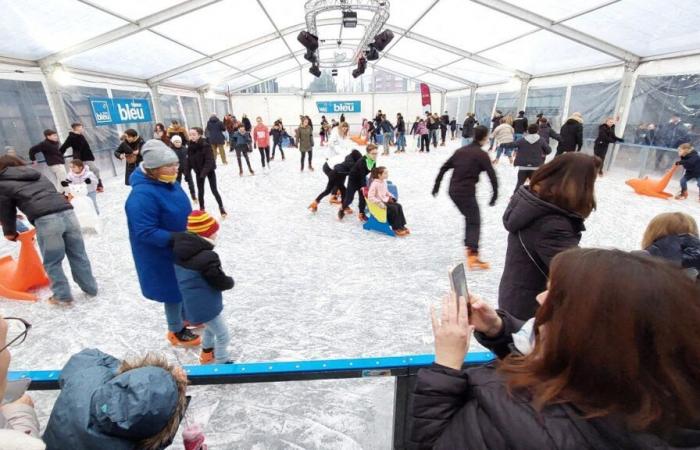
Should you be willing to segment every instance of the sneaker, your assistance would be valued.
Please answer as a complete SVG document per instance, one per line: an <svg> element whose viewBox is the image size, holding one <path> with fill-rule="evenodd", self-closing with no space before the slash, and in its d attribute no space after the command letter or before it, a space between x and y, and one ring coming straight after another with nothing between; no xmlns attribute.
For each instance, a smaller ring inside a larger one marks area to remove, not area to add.
<svg viewBox="0 0 700 450"><path fill-rule="evenodd" d="M199 358L200 364L204 365L213 363L215 359L214 353L213 349L203 349L200 353Z"/></svg>
<svg viewBox="0 0 700 450"><path fill-rule="evenodd" d="M51 296L48 300L48 303L59 306L72 306L74 300L70 299L59 299L55 296Z"/></svg>
<svg viewBox="0 0 700 450"><path fill-rule="evenodd" d="M314 213L317 212L318 206L318 202L317 202L314 200L310 205L308 208L310 211Z"/></svg>
<svg viewBox="0 0 700 450"><path fill-rule="evenodd" d="M173 346L189 347L193 347L201 345L201 338L193 333L189 330L187 328L183 328L180 332L167 332L167 338Z"/></svg>
<svg viewBox="0 0 700 450"><path fill-rule="evenodd" d="M687 191L682 191L674 197L677 200L684 200L688 198L688 194Z"/></svg>

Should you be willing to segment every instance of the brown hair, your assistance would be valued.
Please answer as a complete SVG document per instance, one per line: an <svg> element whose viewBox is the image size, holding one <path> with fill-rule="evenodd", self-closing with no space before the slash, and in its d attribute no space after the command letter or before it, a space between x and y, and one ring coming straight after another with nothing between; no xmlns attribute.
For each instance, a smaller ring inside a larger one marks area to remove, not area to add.
<svg viewBox="0 0 700 450"><path fill-rule="evenodd" d="M378 149L377 145L371 143L366 146L366 153L370 153L371 150L375 150Z"/></svg>
<svg viewBox="0 0 700 450"><path fill-rule="evenodd" d="M69 164L71 165L79 168L82 169L84 168L84 164L82 160L78 159L72 159L71 163Z"/></svg>
<svg viewBox="0 0 700 450"><path fill-rule="evenodd" d="M678 148L679 151L683 151L686 154L691 152L695 149L694 148L690 143L682 143Z"/></svg>
<svg viewBox="0 0 700 450"><path fill-rule="evenodd" d="M165 427L152 436L139 442L138 448L145 450L154 450L162 448L171 441L177 432L181 419L184 415L187 404L186 395L187 379L176 374L176 369L182 369L168 362L165 357L150 353L140 358L129 360L124 360L118 370L118 374L144 367L158 367L168 372L172 375L178 390L178 400L174 411Z"/></svg>
<svg viewBox="0 0 700 450"><path fill-rule="evenodd" d="M687 214L680 212L673 212L660 214L653 218L649 223L645 231L642 242L642 249L646 249L659 239L667 236L676 235L691 234L698 237L699 233L697 224L693 217Z"/></svg>
<svg viewBox="0 0 700 450"><path fill-rule="evenodd" d="M532 353L526 356L510 355L499 365L511 392L524 389L531 394L533 405L537 410L554 403L572 403L588 417L617 415L632 429L663 433L678 427L689 427L700 420L700 366L697 362L700 358L700 290L691 279L670 265L653 259L616 250L588 249L571 249L556 255L550 267L551 280L547 299L537 312L535 319L535 344Z"/></svg>
<svg viewBox="0 0 700 450"><path fill-rule="evenodd" d="M25 162L21 159L16 156L6 154L0 157L0 171L4 170L8 167L18 167L25 166Z"/></svg>
<svg viewBox="0 0 700 450"><path fill-rule="evenodd" d="M532 191L536 193L541 199L568 211L576 213L586 219L596 207L594 187L598 171L602 165L602 161L597 157L575 152L569 152L555 158L535 171L531 178L530 186Z"/></svg>
<svg viewBox="0 0 700 450"><path fill-rule="evenodd" d="M386 170L386 167L382 166L377 166L379 167L375 167L371 170L370 177L371 180L379 179Z"/></svg>

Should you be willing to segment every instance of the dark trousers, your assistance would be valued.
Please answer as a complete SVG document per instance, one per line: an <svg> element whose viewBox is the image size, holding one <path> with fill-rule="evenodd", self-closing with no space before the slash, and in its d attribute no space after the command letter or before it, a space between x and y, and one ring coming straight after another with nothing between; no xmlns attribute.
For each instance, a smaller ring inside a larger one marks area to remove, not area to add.
<svg viewBox="0 0 700 450"><path fill-rule="evenodd" d="M216 174L215 171L211 171L206 177L202 178L197 175L197 187L199 200L200 210L205 210L205 204L204 200L205 194L205 188L204 184L206 179L208 179L210 188L212 193L215 198L220 209L223 209L223 203L220 195L217 188Z"/></svg>
<svg viewBox="0 0 700 450"><path fill-rule="evenodd" d="M301 170L305 169L304 168L305 155L309 154L308 155L308 165L311 170L313 168L312 163L313 150L310 150L306 152L301 151Z"/></svg>
<svg viewBox="0 0 700 450"><path fill-rule="evenodd" d="M349 179L347 189L345 195L343 196L342 209L344 209L350 206L354 200L355 194L363 188L366 185L364 180L357 180ZM366 206L366 201L362 192L360 192L359 199L359 212L364 213Z"/></svg>
<svg viewBox="0 0 700 450"><path fill-rule="evenodd" d="M447 128L445 127L441 127L441 143L444 144L446 139L447 132Z"/></svg>
<svg viewBox="0 0 700 450"><path fill-rule="evenodd" d="M601 145L595 145L594 148L594 155L601 159L602 163L599 173L602 174L605 161L608 150L608 145L603 146Z"/></svg>
<svg viewBox="0 0 700 450"><path fill-rule="evenodd" d="M346 175L337 174L326 162L323 167L323 172L328 176L328 181L325 189L317 196L315 200L318 204L323 198L340 190L342 199L344 197L346 192L345 183L345 179Z"/></svg>
<svg viewBox="0 0 700 450"><path fill-rule="evenodd" d="M429 152L430 150L430 134L420 135L420 151L424 151Z"/></svg>
<svg viewBox="0 0 700 450"><path fill-rule="evenodd" d="M191 170L185 171L184 166L179 166L177 178L176 180L179 185L182 180L183 176L188 185L191 198L195 198L196 194L195 189L195 185L191 175Z"/></svg>
<svg viewBox="0 0 700 450"><path fill-rule="evenodd" d="M269 165L270 159L270 150L269 146L267 147L258 147L259 152L260 152L262 167L264 168L266 165L266 160Z"/></svg>
<svg viewBox="0 0 700 450"><path fill-rule="evenodd" d="M243 145L239 146L236 146L235 151L237 160L240 172L243 172L241 156L243 156L247 164L249 171L253 172L250 162L248 154L248 149L247 145Z"/></svg>
<svg viewBox="0 0 700 450"><path fill-rule="evenodd" d="M275 156L275 151L278 146L279 148L279 150L281 155L284 160L285 157L284 152L281 143L281 141L275 141L273 140L272 154L272 158L276 157Z"/></svg>
<svg viewBox="0 0 700 450"><path fill-rule="evenodd" d="M130 184L130 177L132 173L133 173L137 166L136 162L132 164L130 163L126 163L125 170L125 185L129 186Z"/></svg>
<svg viewBox="0 0 700 450"><path fill-rule="evenodd" d="M515 191L517 191L525 182L525 181L530 179L535 170L531 169L519 169L517 177L517 183L516 181Z"/></svg>
<svg viewBox="0 0 700 450"><path fill-rule="evenodd" d="M449 195L460 212L465 218L465 233L464 246L472 250L478 251L480 236L480 227L481 223L479 206L475 196L457 196Z"/></svg>
<svg viewBox="0 0 700 450"><path fill-rule="evenodd" d="M404 215L402 206L398 202L386 203L387 209L387 220L393 230L399 230L405 228L406 224L406 220Z"/></svg>

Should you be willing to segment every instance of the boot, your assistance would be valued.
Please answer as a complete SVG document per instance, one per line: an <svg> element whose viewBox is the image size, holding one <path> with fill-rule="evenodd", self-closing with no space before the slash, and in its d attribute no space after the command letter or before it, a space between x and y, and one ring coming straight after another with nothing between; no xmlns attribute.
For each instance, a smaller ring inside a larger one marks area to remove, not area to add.
<svg viewBox="0 0 700 450"><path fill-rule="evenodd" d="M336 205L342 203L338 195L332 195L329 200L330 204Z"/></svg>
<svg viewBox="0 0 700 450"><path fill-rule="evenodd" d="M352 208L348 207L347 207L342 211L347 215L352 215L353 213L353 212Z"/></svg>
<svg viewBox="0 0 700 450"><path fill-rule="evenodd" d="M338 217L339 220L343 220L343 219L345 215L345 211L343 209L339 209L338 214L337 213Z"/></svg>
<svg viewBox="0 0 700 450"><path fill-rule="evenodd" d="M674 197L677 200L684 200L688 198L688 194L687 191L682 191Z"/></svg>
<svg viewBox="0 0 700 450"><path fill-rule="evenodd" d="M397 230L394 230L396 236L400 237L404 237L408 235L409 234L406 229L401 229Z"/></svg>
<svg viewBox="0 0 700 450"><path fill-rule="evenodd" d="M249 168L249 171L251 176L255 175L255 172L251 169L253 168Z"/></svg>
<svg viewBox="0 0 700 450"><path fill-rule="evenodd" d="M358 219L363 222L367 222L369 220L364 212L360 212L359 214L358 212Z"/></svg>
<svg viewBox="0 0 700 450"><path fill-rule="evenodd" d="M199 356L199 360L201 365L209 364L213 363L215 359L213 348L208 348L210 349L202 349Z"/></svg>
<svg viewBox="0 0 700 450"><path fill-rule="evenodd" d="M310 205L308 208L311 212L316 213L318 208L318 202L314 200Z"/></svg>
<svg viewBox="0 0 700 450"><path fill-rule="evenodd" d="M223 207L221 207L220 210L220 214L222 219L226 219L227 217L227 213Z"/></svg>
<svg viewBox="0 0 700 450"><path fill-rule="evenodd" d="M491 267L489 264L479 259L479 255L478 251L467 249L467 261L469 270L487 270Z"/></svg>
<svg viewBox="0 0 700 450"><path fill-rule="evenodd" d="M243 175L243 173L242 169L239 169L239 176L242 177Z"/></svg>
<svg viewBox="0 0 700 450"><path fill-rule="evenodd" d="M96 190L99 194L100 193L104 192L104 188L101 179L98 179L98 184L96 188Z"/></svg>
<svg viewBox="0 0 700 450"><path fill-rule="evenodd" d="M49 303L53 305L64 306L72 306L73 304L73 300L71 299L63 300L65 299L59 299L54 296L51 296L48 300Z"/></svg>
<svg viewBox="0 0 700 450"><path fill-rule="evenodd" d="M198 199L196 195L195 194L191 194L191 199L193 203L197 203L198 201Z"/></svg>
<svg viewBox="0 0 700 450"><path fill-rule="evenodd" d="M182 328L184 329L179 332L167 332L167 338L173 346L189 347L193 347L201 345L201 338L193 333L186 328Z"/></svg>

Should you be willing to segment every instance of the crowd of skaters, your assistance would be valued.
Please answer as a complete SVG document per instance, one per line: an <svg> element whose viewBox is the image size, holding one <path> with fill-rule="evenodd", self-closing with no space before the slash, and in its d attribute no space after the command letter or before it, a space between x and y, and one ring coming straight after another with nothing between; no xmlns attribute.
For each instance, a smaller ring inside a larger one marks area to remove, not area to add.
<svg viewBox="0 0 700 450"><path fill-rule="evenodd" d="M490 130L468 116L461 130L467 141L441 168L432 193L437 194L443 175L453 169L449 195L465 217L467 264L472 270L490 267L479 256L479 213L474 191L481 171L488 173L493 189L491 206L498 200L498 183L489 149L506 153L518 169L518 184L503 217L509 234L504 273L499 287L498 310L476 296L444 301L440 318L433 316L437 363L420 373L415 390L411 439L419 448L462 448L469 444L498 448L505 442L532 442L539 448L560 448L563 440L606 448L697 447L700 443L699 372L683 361L695 361L700 354L698 341L700 248L696 220L683 213L664 214L651 220L638 253L578 248L586 218L596 210L595 181L600 175L604 157L580 154L580 115L573 115L556 134L542 117L533 125L521 114L513 120L501 116ZM312 120L304 116L291 136L279 120L270 131L258 118L255 124L211 117L206 128L156 125L153 138L146 141L133 130L127 130L114 156L125 161L130 192L126 207L130 241L143 296L163 304L169 342L176 346L200 347L200 363L230 363L227 326L221 319L222 292L234 287L233 279L221 271L221 260L214 250L219 224L204 208L204 185L207 180L223 217L227 216L216 187L216 158L226 165L226 143L236 152L241 176L243 158L254 176L247 154L258 149L263 168L274 158L269 148L277 130L301 151L301 170L312 169L314 140ZM153 355L124 362L95 350L85 350L71 357L61 373L62 389L42 439L48 448L135 448L162 448L173 441L185 408L186 376L182 370ZM76 218L67 199L64 181L93 183L102 191L100 176L81 178L94 159L82 151L71 180L66 170L51 169L58 183L53 183L13 155L0 156L0 217L6 239L16 240L18 209L34 224L56 304L69 305L73 299L60 263L66 254L79 287L88 295L98 294ZM386 188L388 169L377 164L380 148L387 154L392 141L404 152L406 124L399 114L395 128L382 113L364 124L365 154L352 147L344 119L321 126L330 155L323 167L329 183L314 204L328 194L338 205L341 220L358 192L363 215L366 187L368 199L384 206L398 235L408 234L402 209ZM39 430L31 400L27 395L0 409L0 427L19 432L12 439L38 438ZM448 118L427 114L410 133L428 137L425 152L444 144L449 129L454 139L457 129ZM501 362L481 369L461 369L472 330L479 341L497 354ZM5 380L10 358L6 319L0 319L0 380ZM697 177L698 153L686 144L679 152L687 181ZM60 145L49 129L41 152L50 165L46 152ZM557 157L545 164L550 138L558 138ZM186 326L189 322L207 324L201 337ZM184 439L197 442L201 430L189 428ZM604 133L615 140L614 124L606 120ZM606 310L609 320L600 323L596 310ZM178 185L183 178L188 183L189 197ZM82 127L75 123L73 134L82 136ZM21 449L39 443L24 440ZM198 201L200 210L192 211L192 201ZM682 352L686 359L667 356ZM472 433L474 426L489 432ZM511 388L516 396L503 394Z"/></svg>

